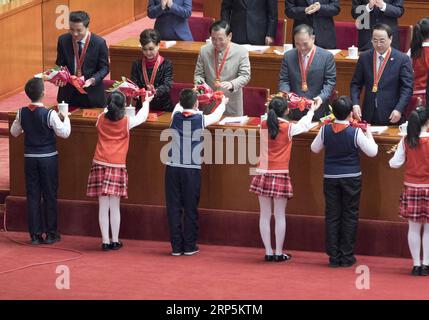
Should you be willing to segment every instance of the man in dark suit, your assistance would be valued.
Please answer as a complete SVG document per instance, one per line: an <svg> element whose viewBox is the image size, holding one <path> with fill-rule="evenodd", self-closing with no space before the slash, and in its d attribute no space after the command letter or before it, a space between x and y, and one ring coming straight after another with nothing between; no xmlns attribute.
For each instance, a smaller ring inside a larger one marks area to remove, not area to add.
<svg viewBox="0 0 429 320"><path fill-rule="evenodd" d="M315 44L321 48L330 49L336 49L336 38L335 27L333 17L339 14L340 10L339 0L285 0L285 13L287 17L294 19L294 28L299 25L304 24L311 26L313 28L315 35Z"/></svg>
<svg viewBox="0 0 429 320"><path fill-rule="evenodd" d="M154 29L160 33L162 40L170 40L193 41L193 37L189 26L188 19L192 13L192 0L149 0L148 3L147 11L149 18L156 19Z"/></svg>
<svg viewBox="0 0 429 320"><path fill-rule="evenodd" d="M404 8L403 6L404 0L352 0L352 9L351 13L353 18L358 19L358 24L360 24L360 28L358 32L358 46L360 51L372 49L371 36L371 30L375 24L383 23L388 25L392 28L393 38L392 46L397 49L399 49L400 41L399 42L398 19L404 14Z"/></svg>
<svg viewBox="0 0 429 320"><path fill-rule="evenodd" d="M279 91L284 92L292 92L304 97L315 100L316 106L322 105L315 113L313 120L318 122L321 117L329 114L329 99L336 85L336 66L335 61L331 53L319 47L315 46L313 30L310 26L302 25L294 28L294 39L296 44L296 48L286 53L282 61L280 73ZM302 112L298 109L294 109L289 112L289 118L293 120L299 120L302 116L306 114L306 111Z"/></svg>
<svg viewBox="0 0 429 320"><path fill-rule="evenodd" d="M59 66L66 66L72 75L83 76L85 81L84 88L87 94L80 93L75 87L70 84L58 83L59 87L57 98L58 103L64 101L70 105L83 108L104 107L105 103L105 94L103 84L103 80L109 72L109 66L108 49L104 39L94 34L90 33L88 28L90 20L89 16L86 12L80 11L70 12L70 32L62 35L58 39L56 64Z"/></svg>
<svg viewBox="0 0 429 320"><path fill-rule="evenodd" d="M232 42L240 44L267 45L271 45L276 37L277 23L278 17L277 0L223 0L221 10L221 19L229 23L232 31Z"/></svg>
<svg viewBox="0 0 429 320"><path fill-rule="evenodd" d="M413 72L411 60L407 55L391 47L392 39L392 30L388 25L382 24L378 24L373 27L372 34L373 49L364 52L360 55L350 87L351 97L354 105L353 109L354 117L368 122L375 125L383 125L400 124L403 120L403 113L413 93ZM360 94L363 87L365 88L365 96L362 110L360 107Z"/></svg>

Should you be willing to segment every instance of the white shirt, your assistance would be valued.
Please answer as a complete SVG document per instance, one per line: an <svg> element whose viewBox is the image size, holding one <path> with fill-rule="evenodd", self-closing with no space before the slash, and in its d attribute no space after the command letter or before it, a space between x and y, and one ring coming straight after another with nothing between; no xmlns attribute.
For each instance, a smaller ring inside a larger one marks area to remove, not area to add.
<svg viewBox="0 0 429 320"><path fill-rule="evenodd" d="M301 54L302 59L304 68L304 70L306 70L311 54L314 49L314 47L310 52L305 55Z"/></svg>
<svg viewBox="0 0 429 320"><path fill-rule="evenodd" d="M370 12L375 8L373 6L372 10L369 6L369 4L366 5L366 9L369 13ZM387 5L385 2L383 6L380 10L384 12L385 12Z"/></svg>
<svg viewBox="0 0 429 320"><path fill-rule="evenodd" d="M312 126L312 122L311 122L314 115L314 111L313 110L309 110L306 115L301 118L297 123L291 123L290 133L291 137L298 135L304 132L306 132L310 130ZM281 118L278 118L279 122L280 121L286 122L287 121Z"/></svg>
<svg viewBox="0 0 429 320"><path fill-rule="evenodd" d="M357 145L367 156L371 157L375 157L378 152L378 146L375 142L373 137L369 138L365 135L361 129L358 129L357 140ZM321 129L318 134L312 143L311 148L312 152L317 153L323 150L324 146L323 138ZM349 124L349 120L335 120L334 123L345 124Z"/></svg>
<svg viewBox="0 0 429 320"><path fill-rule="evenodd" d="M391 168L398 168L402 166L405 162L406 161L405 142L404 143L405 138L402 138L393 157L389 160L389 164ZM419 137L429 137L429 132L422 132Z"/></svg>
<svg viewBox="0 0 429 320"><path fill-rule="evenodd" d="M69 117L65 115L64 122L61 121L57 113L54 111L50 113L49 125L54 131L56 135L64 139L69 137L71 132L71 126ZM13 137L17 137L24 132L21 125L20 118L20 110L17 114L15 119L11 127L10 131ZM43 103L32 103L32 105L36 105L40 107L44 107Z"/></svg>
<svg viewBox="0 0 429 320"><path fill-rule="evenodd" d="M204 115L204 126L206 127L219 121L225 111L225 106L222 102L216 109L214 112L208 115ZM202 112L197 110L191 109L185 109L179 104L181 103L178 103L172 112L172 118L176 112L182 112L185 110L188 112L196 114L202 114Z"/></svg>
<svg viewBox="0 0 429 320"><path fill-rule="evenodd" d="M88 30L87 33L83 39L79 41L77 41L78 51L79 53L79 42L82 43L82 53L83 51L84 46L85 48L85 44L88 38L89 32ZM75 74L77 74L77 64L76 57L74 57L75 69ZM72 41L74 41L73 38Z"/></svg>

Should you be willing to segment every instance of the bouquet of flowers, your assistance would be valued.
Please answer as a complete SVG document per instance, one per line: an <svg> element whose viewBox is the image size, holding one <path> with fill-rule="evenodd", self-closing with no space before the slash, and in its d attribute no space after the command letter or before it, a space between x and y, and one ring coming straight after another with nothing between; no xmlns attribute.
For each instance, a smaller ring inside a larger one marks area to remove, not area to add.
<svg viewBox="0 0 429 320"><path fill-rule="evenodd" d="M71 74L66 66L57 66L54 68L35 76L43 79L44 81L48 81L54 84L58 81L65 83L69 83L75 87L81 94L87 94L83 87L85 83L83 77L78 77Z"/></svg>
<svg viewBox="0 0 429 320"><path fill-rule="evenodd" d="M145 88L140 88L134 83L130 80L128 78L122 77L122 81L115 81L114 85L106 92L111 92L118 91L122 92L127 98L137 99L141 97L145 97L147 92L148 92L150 96L155 94L156 90L147 91Z"/></svg>
<svg viewBox="0 0 429 320"><path fill-rule="evenodd" d="M279 93L272 95L268 98L267 105L268 105L271 100L275 97L284 97L288 102L288 108L291 109L300 109L298 110L303 111L306 109L310 109L313 103L313 100L308 98L298 96L296 93L291 93L279 92Z"/></svg>
<svg viewBox="0 0 429 320"><path fill-rule="evenodd" d="M211 110L212 114L221 103L224 95L223 91L215 91L205 83L201 83L203 84L197 84L194 88L194 89L197 93L197 98L200 104L203 105L214 104Z"/></svg>
<svg viewBox="0 0 429 320"><path fill-rule="evenodd" d="M353 120L350 120L350 126L357 128L359 128L365 131L368 129L368 123L365 121L359 121L355 119L351 119ZM335 116L333 115L331 106L328 107L330 108L331 112L332 113L320 119L320 121L324 124L326 124L333 123L335 119Z"/></svg>

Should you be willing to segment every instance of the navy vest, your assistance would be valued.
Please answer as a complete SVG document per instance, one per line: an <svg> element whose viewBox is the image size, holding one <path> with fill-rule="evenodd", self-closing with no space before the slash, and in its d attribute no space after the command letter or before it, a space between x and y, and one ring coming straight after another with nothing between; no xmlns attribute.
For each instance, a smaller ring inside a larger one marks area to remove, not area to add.
<svg viewBox="0 0 429 320"><path fill-rule="evenodd" d="M27 107L23 107L20 111L20 118L21 126L24 132L24 153L25 157L48 157L57 154L56 145L56 137L53 129L49 127L49 122L52 110L41 107L36 108L32 111Z"/></svg>
<svg viewBox="0 0 429 320"><path fill-rule="evenodd" d="M359 148L357 144L357 139L358 129L350 126L343 130L335 134L331 125L327 125L322 128L322 135L325 148L324 173L324 178L333 178L356 177L361 175L359 153Z"/></svg>
<svg viewBox="0 0 429 320"><path fill-rule="evenodd" d="M201 164L202 160L201 154L203 143L204 115L200 113L192 114L186 114L186 110L184 113L176 112L173 116L170 128L174 130L173 137L171 142L172 146L168 154L170 161L167 162L167 165L177 167L196 169L201 169Z"/></svg>

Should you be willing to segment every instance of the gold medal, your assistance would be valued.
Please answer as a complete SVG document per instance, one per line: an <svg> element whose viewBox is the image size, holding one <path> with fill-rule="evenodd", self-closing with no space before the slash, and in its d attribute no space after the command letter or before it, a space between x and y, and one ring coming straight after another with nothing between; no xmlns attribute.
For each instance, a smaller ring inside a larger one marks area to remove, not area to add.
<svg viewBox="0 0 429 320"><path fill-rule="evenodd" d="M372 90L373 93L377 93L378 89L378 86L374 84Z"/></svg>
<svg viewBox="0 0 429 320"><path fill-rule="evenodd" d="M309 91L308 90L308 87L306 83L303 83L302 87L302 91L305 92Z"/></svg>

